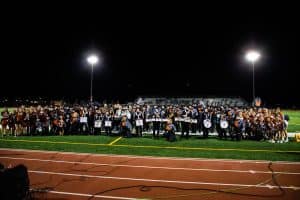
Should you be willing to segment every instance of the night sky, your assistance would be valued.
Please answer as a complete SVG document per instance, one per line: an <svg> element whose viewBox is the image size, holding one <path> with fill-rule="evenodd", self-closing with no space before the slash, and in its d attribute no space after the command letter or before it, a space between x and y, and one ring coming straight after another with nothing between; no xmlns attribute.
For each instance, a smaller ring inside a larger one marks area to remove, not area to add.
<svg viewBox="0 0 300 200"><path fill-rule="evenodd" d="M102 63L94 68L94 99L99 100L132 100L138 96L192 96L196 97L209 96L240 96L250 100L252 96L252 69L250 63L245 62L244 55L248 49L258 49L262 55L255 68L256 84L256 95L269 104L299 105L299 53L298 49L300 40L299 21L295 13L289 10L282 10L262 9L258 12L247 10L242 7L231 10L209 9L200 6L182 7L178 4L175 8L167 6L146 6L122 8L97 6L89 10L79 6L75 9L44 7L46 9L15 9L3 17L1 43L2 53L1 80L3 87L4 81L6 86L1 88L1 97L16 97L43 96L53 98L71 98L88 99L90 84L90 67L85 60L89 52L96 52L102 57Z"/></svg>

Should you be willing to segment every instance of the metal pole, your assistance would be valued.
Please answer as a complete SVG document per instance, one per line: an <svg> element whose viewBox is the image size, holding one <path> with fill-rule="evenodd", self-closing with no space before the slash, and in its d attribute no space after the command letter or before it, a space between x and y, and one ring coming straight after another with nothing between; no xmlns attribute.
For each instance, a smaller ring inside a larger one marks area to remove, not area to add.
<svg viewBox="0 0 300 200"><path fill-rule="evenodd" d="M255 68L254 61L252 62L253 72L253 103L256 103L254 102L255 98L255 73L254 72Z"/></svg>
<svg viewBox="0 0 300 200"><path fill-rule="evenodd" d="M92 63L91 76L91 81L90 94L90 101L92 104L93 100L93 65Z"/></svg>

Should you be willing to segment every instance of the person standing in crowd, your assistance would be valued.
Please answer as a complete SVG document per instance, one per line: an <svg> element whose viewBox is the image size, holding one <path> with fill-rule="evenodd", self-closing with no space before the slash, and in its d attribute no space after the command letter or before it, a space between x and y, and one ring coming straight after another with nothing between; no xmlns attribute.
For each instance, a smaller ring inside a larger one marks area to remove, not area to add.
<svg viewBox="0 0 300 200"><path fill-rule="evenodd" d="M153 138L157 138L157 139L159 138L160 126L161 122L160 124L161 117L160 116L160 111L157 106L154 106L153 113L153 119L156 121L153 121Z"/></svg>
<svg viewBox="0 0 300 200"><path fill-rule="evenodd" d="M203 123L203 136L204 138L208 138L210 127L211 129L211 115L207 108L206 107L203 113L203 117L202 117L204 125Z"/></svg>
<svg viewBox="0 0 300 200"><path fill-rule="evenodd" d="M142 137L143 126L143 122L144 118L143 113L141 112L139 108L137 108L134 114L135 126L137 127L135 127L137 135L138 136Z"/></svg>
<svg viewBox="0 0 300 200"><path fill-rule="evenodd" d="M111 114L107 111L104 116L104 120L105 126L104 124L105 130L105 132L107 136L111 136L112 134L112 118Z"/></svg>
<svg viewBox="0 0 300 200"><path fill-rule="evenodd" d="M181 138L186 137L184 138L189 139L190 124L191 114L191 113L187 107L184 107L183 112L182 110L182 115L183 121L181 122L182 128L181 134Z"/></svg>
<svg viewBox="0 0 300 200"><path fill-rule="evenodd" d="M94 115L94 134L96 135L100 134L98 135L101 135L101 129L102 127L104 122L104 118L102 113L101 113L100 109L95 111L97 112Z"/></svg>

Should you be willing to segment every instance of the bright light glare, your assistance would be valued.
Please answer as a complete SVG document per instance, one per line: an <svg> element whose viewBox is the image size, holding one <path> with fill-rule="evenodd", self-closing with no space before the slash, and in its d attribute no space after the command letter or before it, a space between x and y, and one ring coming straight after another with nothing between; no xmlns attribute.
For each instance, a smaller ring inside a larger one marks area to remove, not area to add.
<svg viewBox="0 0 300 200"><path fill-rule="evenodd" d="M87 59L88 63L92 64L93 65L97 63L98 61L98 57L95 55L90 55Z"/></svg>
<svg viewBox="0 0 300 200"><path fill-rule="evenodd" d="M253 62L257 61L260 57L260 54L258 52L254 51L249 51L246 55L246 59L249 61Z"/></svg>

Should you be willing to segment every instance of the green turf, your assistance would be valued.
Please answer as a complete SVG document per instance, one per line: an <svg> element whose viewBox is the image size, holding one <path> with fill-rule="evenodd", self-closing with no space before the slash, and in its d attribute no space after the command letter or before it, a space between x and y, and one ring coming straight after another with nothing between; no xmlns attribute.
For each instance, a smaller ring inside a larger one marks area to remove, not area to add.
<svg viewBox="0 0 300 200"><path fill-rule="evenodd" d="M167 149L163 147L172 147L176 146L181 147L204 148L227 149L248 149L253 150L255 149L277 151L300 151L300 143L292 142L280 144L271 144L267 142L247 141L240 141L240 142L225 140L219 140L214 138L202 139L195 137L188 140L179 140L173 143L168 142L161 138L158 140L153 140L150 135L142 138L132 138L128 139L124 138L114 144L117 145L148 146L157 146L163 148L137 148L124 146L87 145L83 143L98 144L109 144L118 137L96 136L32 136L34 137L25 136L23 137L4 137L5 139L14 140L14 139L21 140L47 141L58 142L69 142L73 144L62 143L58 144L35 142L22 142L0 141L0 148L15 148L34 149L60 151L84 152L93 153L116 154L139 155L160 156L183 157L221 158L246 159L257 160L271 160L294 161L300 161L300 152L257 152L235 151L232 150L228 151L199 150L183 149ZM300 110L283 110L284 114L288 114L290 118L288 132L300 132Z"/></svg>
<svg viewBox="0 0 300 200"><path fill-rule="evenodd" d="M204 139L199 139L195 137L188 140L184 139L171 143L166 141L162 138L154 140L149 137L141 138L123 138L113 145L100 146L88 145L85 143L98 144L108 144L117 137L97 136L44 136L42 137L4 137L4 139L11 140L24 140L45 141L62 142L66 141L74 144L59 143L59 144L36 142L32 142L0 141L0 148L12 148L35 149L41 150L64 151L78 152L93 153L114 154L139 155L158 156L209 158L223 158L240 159L265 160L296 161L300 161L300 144L295 142L291 142L283 144L271 144L266 142L246 141L242 141L238 142L234 141L225 141L214 138ZM278 151L298 151L296 152L250 152L229 150L215 151L214 150L168 149L164 148L169 146L186 147L214 148L218 149L222 148L227 149L256 149ZM143 147L136 148L137 145L150 146L158 146L158 148L151 148ZM119 146L117 145L134 145L132 146Z"/></svg>
<svg viewBox="0 0 300 200"><path fill-rule="evenodd" d="M300 132L300 111L298 110L284 110L283 113L289 115L290 121L289 120L288 132Z"/></svg>

